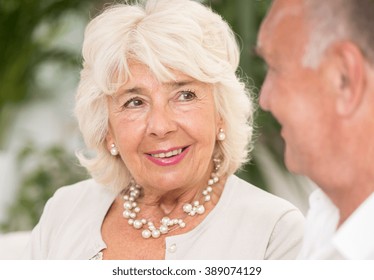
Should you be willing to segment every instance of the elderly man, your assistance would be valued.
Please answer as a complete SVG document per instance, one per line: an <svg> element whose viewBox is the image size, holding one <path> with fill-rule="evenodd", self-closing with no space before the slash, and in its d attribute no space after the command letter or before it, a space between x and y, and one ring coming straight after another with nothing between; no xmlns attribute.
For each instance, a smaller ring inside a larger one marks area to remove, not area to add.
<svg viewBox="0 0 374 280"><path fill-rule="evenodd" d="M281 134L285 142L285 160L287 168L292 172L308 176L320 187L311 195L304 242L299 258L306 259L374 259L374 166L372 162L374 155L374 0L275 0L260 29L257 50L267 63L268 67L267 75L261 90L260 105L264 110L270 111L282 126Z"/></svg>

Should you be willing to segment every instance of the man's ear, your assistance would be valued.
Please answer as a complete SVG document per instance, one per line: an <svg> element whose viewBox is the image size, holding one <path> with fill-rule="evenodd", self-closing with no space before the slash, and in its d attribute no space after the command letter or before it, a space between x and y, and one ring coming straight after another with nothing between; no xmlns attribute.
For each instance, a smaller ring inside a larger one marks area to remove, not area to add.
<svg viewBox="0 0 374 280"><path fill-rule="evenodd" d="M336 72L334 76L335 80L334 82L337 94L336 99L336 109L338 114L342 116L349 116L355 113L361 102L365 93L366 79L366 65L364 56L358 46L348 41L344 41L333 45L329 55L332 55Z"/></svg>

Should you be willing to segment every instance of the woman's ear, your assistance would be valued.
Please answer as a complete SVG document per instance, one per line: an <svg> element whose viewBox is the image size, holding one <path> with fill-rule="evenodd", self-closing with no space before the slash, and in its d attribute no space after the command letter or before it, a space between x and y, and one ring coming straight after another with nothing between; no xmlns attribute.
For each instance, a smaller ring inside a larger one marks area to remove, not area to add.
<svg viewBox="0 0 374 280"><path fill-rule="evenodd" d="M330 53L333 56L332 63L334 63L335 75L336 80L335 83L337 95L336 98L336 109L338 114L342 116L349 116L355 113L363 99L367 82L366 67L366 61L359 47L351 42L345 42L341 42L334 45Z"/></svg>
<svg viewBox="0 0 374 280"><path fill-rule="evenodd" d="M218 114L217 129L217 134L219 133L220 129L226 130L225 129L225 124L221 115L219 114Z"/></svg>
<svg viewBox="0 0 374 280"><path fill-rule="evenodd" d="M114 139L110 125L109 125L107 134L105 139L106 141L106 145L108 150L112 149L111 148L111 145L116 142L114 140Z"/></svg>

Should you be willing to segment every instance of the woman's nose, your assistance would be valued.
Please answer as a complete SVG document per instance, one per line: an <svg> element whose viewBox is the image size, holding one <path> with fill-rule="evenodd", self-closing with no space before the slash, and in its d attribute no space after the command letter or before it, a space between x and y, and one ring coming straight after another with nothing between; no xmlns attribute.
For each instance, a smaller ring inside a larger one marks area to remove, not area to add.
<svg viewBox="0 0 374 280"><path fill-rule="evenodd" d="M166 106L161 106L153 107L150 111L148 116L147 127L147 134L154 137L163 138L167 136L173 132L177 130L177 125L175 115L169 106L165 105Z"/></svg>

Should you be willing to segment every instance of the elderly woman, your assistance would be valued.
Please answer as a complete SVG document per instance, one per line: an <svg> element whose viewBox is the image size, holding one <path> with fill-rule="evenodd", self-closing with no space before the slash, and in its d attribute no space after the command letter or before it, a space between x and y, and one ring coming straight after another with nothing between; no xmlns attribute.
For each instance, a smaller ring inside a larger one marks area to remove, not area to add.
<svg viewBox="0 0 374 280"><path fill-rule="evenodd" d="M292 259L297 253L302 236L303 216L293 205L241 180L233 174L247 160L252 132L252 104L246 87L235 74L238 66L239 52L233 32L221 17L197 2L185 0L153 0L140 5L118 5L110 7L90 22L86 29L83 50L84 63L76 101L76 113L83 136L90 152L78 154L80 161L92 175L92 179L59 189L46 205L42 218L33 233L27 257L39 259Z"/></svg>

